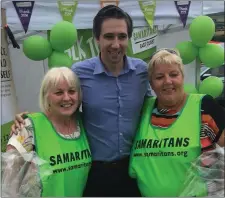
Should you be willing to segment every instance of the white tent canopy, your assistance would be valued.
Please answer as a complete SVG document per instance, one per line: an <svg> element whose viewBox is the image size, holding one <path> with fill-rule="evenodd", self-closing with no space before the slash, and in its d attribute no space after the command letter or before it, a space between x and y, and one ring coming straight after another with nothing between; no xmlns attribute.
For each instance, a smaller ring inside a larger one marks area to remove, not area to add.
<svg viewBox="0 0 225 198"><path fill-rule="evenodd" d="M31 17L29 26L29 30L50 30L58 21L63 20L58 9L57 0L35 0L33 12ZM100 0L79 0L77 8L73 22L76 26L77 29L85 29L92 28L93 19L96 14L100 8ZM154 24L159 26L173 24L181 24L180 18L175 6L174 1L164 1L156 0L156 7ZM192 19L200 15L204 15L221 12L224 12L224 1L191 1L189 13L187 23L190 23ZM144 16L140 8L137 0L120 0L119 7L125 10L132 18L135 26L147 26ZM14 31L19 30L23 30L21 23L18 17L12 2L12 0L2 0L2 7L6 9L7 22L10 28Z"/></svg>

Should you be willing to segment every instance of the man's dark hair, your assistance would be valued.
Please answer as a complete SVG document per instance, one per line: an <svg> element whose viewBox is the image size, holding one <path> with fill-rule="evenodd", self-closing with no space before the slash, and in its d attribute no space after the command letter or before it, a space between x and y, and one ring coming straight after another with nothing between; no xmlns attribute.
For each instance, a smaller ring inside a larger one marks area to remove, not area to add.
<svg viewBox="0 0 225 198"><path fill-rule="evenodd" d="M104 7L98 12L93 21L93 33L95 38L99 39L101 31L102 24L104 21L104 20L112 18L117 19L124 19L126 22L127 26L128 38L131 38L133 29L133 23L131 17L125 12L120 8L114 5L109 5Z"/></svg>

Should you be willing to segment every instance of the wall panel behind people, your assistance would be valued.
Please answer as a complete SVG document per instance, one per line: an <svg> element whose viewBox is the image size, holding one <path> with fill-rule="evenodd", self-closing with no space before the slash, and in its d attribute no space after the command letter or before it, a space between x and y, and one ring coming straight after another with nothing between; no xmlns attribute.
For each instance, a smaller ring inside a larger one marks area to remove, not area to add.
<svg viewBox="0 0 225 198"><path fill-rule="evenodd" d="M12 66L13 77L15 85L18 108L19 112L27 111L32 112L34 112L39 111L38 100L39 90L41 81L44 75L44 70L45 72L43 61L33 61L29 59L23 54L22 45L21 43L20 45L21 49L14 49L11 44L10 46L9 44L10 55Z"/></svg>

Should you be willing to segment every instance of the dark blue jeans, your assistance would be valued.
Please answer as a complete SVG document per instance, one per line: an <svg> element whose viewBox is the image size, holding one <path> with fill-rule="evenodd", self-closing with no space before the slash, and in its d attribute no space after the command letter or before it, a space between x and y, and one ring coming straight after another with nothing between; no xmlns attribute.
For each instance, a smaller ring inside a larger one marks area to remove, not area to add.
<svg viewBox="0 0 225 198"><path fill-rule="evenodd" d="M86 186L86 188L84 192L84 197L141 197L141 195L139 191L135 180L129 177L128 173L129 159L128 157L114 162L106 162L94 161L91 168Z"/></svg>

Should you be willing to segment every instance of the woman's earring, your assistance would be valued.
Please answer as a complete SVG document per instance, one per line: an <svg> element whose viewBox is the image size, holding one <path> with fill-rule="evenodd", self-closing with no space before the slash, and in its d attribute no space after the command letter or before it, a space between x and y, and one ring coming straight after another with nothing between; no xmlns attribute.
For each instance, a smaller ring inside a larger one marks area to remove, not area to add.
<svg viewBox="0 0 225 198"><path fill-rule="evenodd" d="M51 107L49 103L48 111L50 112L51 108L49 107Z"/></svg>

